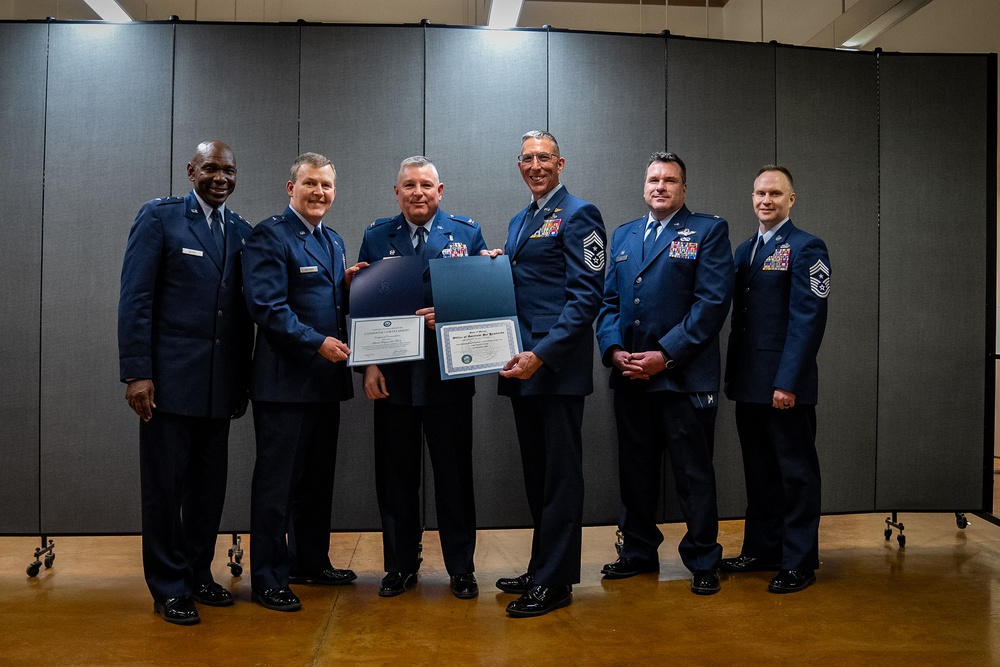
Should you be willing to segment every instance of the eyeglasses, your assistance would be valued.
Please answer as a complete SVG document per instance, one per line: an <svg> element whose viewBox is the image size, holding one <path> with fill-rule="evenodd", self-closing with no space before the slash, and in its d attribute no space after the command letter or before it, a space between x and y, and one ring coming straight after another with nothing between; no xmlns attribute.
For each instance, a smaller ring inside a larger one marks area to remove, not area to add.
<svg viewBox="0 0 1000 667"><path fill-rule="evenodd" d="M559 156L552 154L542 152L544 153L528 154L518 155L518 161L523 164L528 165L532 164L536 159L540 165L546 165L559 160Z"/></svg>

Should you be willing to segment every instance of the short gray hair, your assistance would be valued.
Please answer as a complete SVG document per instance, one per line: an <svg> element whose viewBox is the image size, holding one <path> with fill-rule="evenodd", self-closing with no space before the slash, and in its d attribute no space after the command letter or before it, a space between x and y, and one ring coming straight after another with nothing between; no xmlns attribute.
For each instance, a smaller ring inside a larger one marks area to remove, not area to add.
<svg viewBox="0 0 1000 667"><path fill-rule="evenodd" d="M317 169L321 169L328 165L333 169L334 183L336 180L336 170L331 160L325 156L314 152L307 152L298 156L291 166L290 171L290 181L295 184L299 169L304 163Z"/></svg>
<svg viewBox="0 0 1000 667"><path fill-rule="evenodd" d="M521 139L521 144L522 144L529 139L540 139L538 140L546 139L551 141L554 145L557 156L560 154L558 143L554 135L546 131L536 130L525 132Z"/></svg>
<svg viewBox="0 0 1000 667"><path fill-rule="evenodd" d="M433 169L436 178L440 183L440 179L437 168L430 159L422 155L417 155L406 158L401 161L399 170L397 176L397 181L401 177L404 171L408 168L414 167L419 168L429 166Z"/></svg>

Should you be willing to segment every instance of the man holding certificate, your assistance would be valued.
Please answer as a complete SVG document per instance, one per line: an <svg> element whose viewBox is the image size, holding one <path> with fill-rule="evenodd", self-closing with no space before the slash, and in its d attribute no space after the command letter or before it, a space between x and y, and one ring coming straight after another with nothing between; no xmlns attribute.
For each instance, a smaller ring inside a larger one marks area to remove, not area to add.
<svg viewBox="0 0 1000 667"><path fill-rule="evenodd" d="M472 461L472 398L476 388L472 377L441 381L435 336L425 335L423 360L368 365L363 372L366 397L374 401L374 434L377 494L382 526L385 575L378 594L383 597L397 596L416 586L422 528L419 497L423 431L433 467L437 516L443 555L453 595L464 600L478 596L474 562L476 527ZM394 189L401 212L394 217L376 220L365 230L358 263L413 256L422 257L423 308L416 310L431 331L436 327L431 297L429 262L432 258L456 258L488 253L479 225L467 217L448 214L438 208L444 187L432 162L423 156L413 156L402 161Z"/></svg>
<svg viewBox="0 0 1000 667"><path fill-rule="evenodd" d="M521 454L526 492L534 529L530 559L525 574L496 581L501 591L522 595L506 607L513 617L538 616L570 604L572 585L580 581L583 504L582 425L585 396L593 392L593 323L601 304L605 266L605 226L596 206L569 194L558 178L566 163L552 134L535 130L524 135L518 160L521 176L531 191L532 203L511 219L505 251L511 262L517 313L524 351L514 356L500 373L498 392L511 398Z"/></svg>
<svg viewBox="0 0 1000 667"><path fill-rule="evenodd" d="M251 598L266 608L278 611L298 611L302 605L288 584L346 585L357 578L353 570L333 568L329 557L332 502L341 402L353 396L352 380L344 362L351 351L344 342L348 287L359 266L346 267L343 239L324 220L336 196L336 170L329 159L316 153L304 153L294 161L286 187L290 203L282 214L260 222L251 233L243 255L244 290L248 309L257 326L251 385L256 439L256 456L251 493Z"/></svg>

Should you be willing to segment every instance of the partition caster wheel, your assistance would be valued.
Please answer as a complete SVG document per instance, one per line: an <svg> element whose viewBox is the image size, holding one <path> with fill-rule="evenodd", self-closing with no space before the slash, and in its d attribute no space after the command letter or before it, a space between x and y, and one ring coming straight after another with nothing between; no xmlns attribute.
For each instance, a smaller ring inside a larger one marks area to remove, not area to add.
<svg viewBox="0 0 1000 667"><path fill-rule="evenodd" d="M897 538L897 541L900 548L904 548L906 543L906 538L903 534L899 534Z"/></svg>
<svg viewBox="0 0 1000 667"><path fill-rule="evenodd" d="M230 570L233 577L238 577L242 575L243 569L241 565L233 564L235 565L230 565Z"/></svg>
<svg viewBox="0 0 1000 667"><path fill-rule="evenodd" d="M957 511L956 515L956 524L958 528L963 530L969 526L969 521L964 513L958 513Z"/></svg>
<svg viewBox="0 0 1000 667"><path fill-rule="evenodd" d="M37 576L39 572L40 568L40 563L35 562L29 565L26 569L26 573L28 577L33 578Z"/></svg>
<svg viewBox="0 0 1000 667"><path fill-rule="evenodd" d="M55 558L55 554L50 552L44 559L44 567L49 570L53 565Z"/></svg>
<svg viewBox="0 0 1000 667"><path fill-rule="evenodd" d="M884 536L886 541L890 541L892 536L892 529L890 528L886 528L884 532Z"/></svg>

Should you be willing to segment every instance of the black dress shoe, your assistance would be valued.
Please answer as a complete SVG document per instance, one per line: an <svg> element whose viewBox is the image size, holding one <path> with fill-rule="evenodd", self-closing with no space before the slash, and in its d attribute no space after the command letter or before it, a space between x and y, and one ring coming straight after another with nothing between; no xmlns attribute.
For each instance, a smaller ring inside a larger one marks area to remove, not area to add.
<svg viewBox="0 0 1000 667"><path fill-rule="evenodd" d="M347 584L357 579L357 576L353 570L345 569L330 568L318 572L293 574L289 578L289 584L313 584L333 586Z"/></svg>
<svg viewBox="0 0 1000 667"><path fill-rule="evenodd" d="M780 570L780 566L776 564L766 563L755 557L746 555L741 555L734 558L725 558L721 560L720 567L721 571L738 573L743 572L768 571L776 571Z"/></svg>
<svg viewBox="0 0 1000 667"><path fill-rule="evenodd" d="M528 592L509 604L506 609L507 613L513 617L531 617L543 615L560 608L568 606L572 599L571 586L563 586L549 587L543 586L535 586Z"/></svg>
<svg viewBox="0 0 1000 667"><path fill-rule="evenodd" d="M526 573L517 577L511 578L501 578L496 581L496 587L503 592L513 594L525 594L535 587L534 576L532 573Z"/></svg>
<svg viewBox="0 0 1000 667"><path fill-rule="evenodd" d="M217 583L213 581L201 585L194 590L191 597L197 602L204 605L218 607L224 607L232 605L235 601L233 595L227 590Z"/></svg>
<svg viewBox="0 0 1000 667"><path fill-rule="evenodd" d="M291 612L292 611L297 611L301 609L301 603L298 597L288 588L272 588L274 589L254 590L251 591L251 599L264 607L271 610Z"/></svg>
<svg viewBox="0 0 1000 667"><path fill-rule="evenodd" d="M643 573L659 572L659 564L657 559L651 559L629 558L620 557L615 562L604 565L601 571L607 579L621 579L628 578Z"/></svg>
<svg viewBox="0 0 1000 667"><path fill-rule="evenodd" d="M418 582L417 573L404 573L390 572L381 580L379 592L379 596L384 597L390 597L397 596L416 586Z"/></svg>
<svg viewBox="0 0 1000 667"><path fill-rule="evenodd" d="M810 570L781 570L771 581L768 587L768 591L775 593L792 593L800 591L806 588L816 582L816 577L814 571Z"/></svg>
<svg viewBox="0 0 1000 667"><path fill-rule="evenodd" d="M691 591L696 594L703 595L711 595L717 593L721 589L719 578L716 572L705 570L696 570L692 576Z"/></svg>
<svg viewBox="0 0 1000 667"><path fill-rule="evenodd" d="M200 622L200 618L197 610L191 597L186 596L182 597L175 597L169 598L161 602L154 602L154 612L161 616L167 622L180 625L192 625Z"/></svg>
<svg viewBox="0 0 1000 667"><path fill-rule="evenodd" d="M452 594L459 599L472 599L477 597L479 593L479 588L475 577L473 573L464 573L466 574L455 575L450 577L450 585Z"/></svg>

